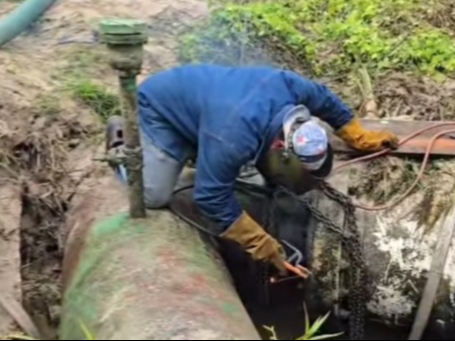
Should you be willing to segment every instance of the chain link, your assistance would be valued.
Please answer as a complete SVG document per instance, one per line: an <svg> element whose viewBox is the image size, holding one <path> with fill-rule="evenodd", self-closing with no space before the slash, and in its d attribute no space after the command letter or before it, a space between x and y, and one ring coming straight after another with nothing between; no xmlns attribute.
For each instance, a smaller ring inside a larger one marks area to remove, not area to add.
<svg viewBox="0 0 455 341"><path fill-rule="evenodd" d="M368 298L367 281L367 274L365 261L361 239L360 231L357 225L357 221L355 213L355 207L350 197L338 191L327 183L320 181L319 186L323 193L328 197L341 205L345 212L345 219L344 224L348 231L351 235L348 240L342 239L343 246L354 266L350 268L351 272L350 277L350 298L349 296L351 314L350 323L350 340L362 340L364 335L366 307Z"/></svg>
<svg viewBox="0 0 455 341"><path fill-rule="evenodd" d="M349 259L353 265L350 269L349 280L349 290L350 326L350 340L363 340L364 336L365 323L366 303L368 299L367 280L367 274L362 245L353 203L349 196L347 196L334 188L326 182L320 180L318 184L318 189L326 195L330 199L338 203L343 209L345 214L344 217L343 229L334 223L317 208L311 203L310 199L300 197L281 186L279 190L299 201L308 208L314 218L318 221L327 229L338 236Z"/></svg>

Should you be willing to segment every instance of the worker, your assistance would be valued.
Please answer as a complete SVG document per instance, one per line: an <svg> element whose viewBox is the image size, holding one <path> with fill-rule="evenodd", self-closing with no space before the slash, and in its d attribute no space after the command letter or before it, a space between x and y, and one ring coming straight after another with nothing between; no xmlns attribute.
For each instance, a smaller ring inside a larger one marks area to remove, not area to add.
<svg viewBox="0 0 455 341"><path fill-rule="evenodd" d="M311 116L326 122L334 129L335 134L353 148L368 152L378 151L384 148L395 148L398 142L397 137L388 131L370 131L364 128L346 105L325 86L305 78L291 71L269 67L232 67L209 64L191 64L177 67L151 75L138 88L139 123L143 153L144 195L147 208L160 208L168 205L179 175L187 160L196 154L196 172L194 200L204 215L214 221L219 228L220 237L239 243L255 260L268 262L284 273L285 259L282 246L242 209L234 195L234 185L242 167L250 161L262 166L258 169L273 175L273 169L267 171L268 160L283 160L277 155L286 155L294 169L290 172L284 171L284 178L326 177L331 171L332 155L327 133ZM116 139L111 139L107 144L112 147Z"/></svg>

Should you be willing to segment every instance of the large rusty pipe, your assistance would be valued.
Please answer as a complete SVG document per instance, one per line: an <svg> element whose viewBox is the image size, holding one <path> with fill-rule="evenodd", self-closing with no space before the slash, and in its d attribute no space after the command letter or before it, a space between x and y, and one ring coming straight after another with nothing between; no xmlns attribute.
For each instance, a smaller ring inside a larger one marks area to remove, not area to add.
<svg viewBox="0 0 455 341"><path fill-rule="evenodd" d="M227 270L210 241L205 240L190 226L166 210L156 210L148 213L147 219L130 219L126 213L120 213L101 220L88 227L78 223L66 251L64 275L65 289L60 336L61 340L78 340L87 339L84 330L88 330L95 339L104 340L258 340L259 336L240 300Z"/></svg>

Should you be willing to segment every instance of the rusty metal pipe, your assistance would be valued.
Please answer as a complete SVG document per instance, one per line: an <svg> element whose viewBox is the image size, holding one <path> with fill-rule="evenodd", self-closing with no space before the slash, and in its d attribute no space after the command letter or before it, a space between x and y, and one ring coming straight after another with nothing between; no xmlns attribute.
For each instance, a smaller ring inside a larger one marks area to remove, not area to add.
<svg viewBox="0 0 455 341"><path fill-rule="evenodd" d="M149 213L146 219L131 219L124 212L92 224L84 234L80 225L73 240L83 240L83 242L69 244L65 261L65 290L60 335L60 340L87 340L84 330L88 330L93 337L98 340L259 340L259 336L235 290L228 272L212 244L200 236L198 232L166 210L157 210Z"/></svg>

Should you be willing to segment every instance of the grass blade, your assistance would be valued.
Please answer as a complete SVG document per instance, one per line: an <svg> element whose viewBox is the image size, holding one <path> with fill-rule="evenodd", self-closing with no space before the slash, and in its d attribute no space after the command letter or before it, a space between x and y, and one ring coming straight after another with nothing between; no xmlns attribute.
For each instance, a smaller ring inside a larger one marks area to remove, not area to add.
<svg viewBox="0 0 455 341"><path fill-rule="evenodd" d="M96 340L95 336L93 335L82 321L80 321L80 325L86 339L87 340Z"/></svg>
<svg viewBox="0 0 455 341"><path fill-rule="evenodd" d="M343 332L339 332L341 333L333 334L328 334L317 336L315 336L307 340L321 340L333 338L343 335Z"/></svg>

